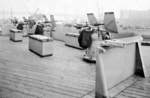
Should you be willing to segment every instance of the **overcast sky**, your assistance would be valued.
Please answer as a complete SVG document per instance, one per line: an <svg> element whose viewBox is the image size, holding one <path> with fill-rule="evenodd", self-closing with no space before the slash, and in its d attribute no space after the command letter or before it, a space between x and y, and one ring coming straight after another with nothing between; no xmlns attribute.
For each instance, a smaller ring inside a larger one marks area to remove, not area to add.
<svg viewBox="0 0 150 98"><path fill-rule="evenodd" d="M117 14L115 15L119 15L120 10L123 9L143 10L145 10L150 9L150 0L0 0L0 12L5 14L6 13L11 12L12 9L13 14L18 13L16 12L21 13L21 12L26 15L34 12L39 8L38 12L49 14L59 14L80 15L85 14L89 12L97 13L98 14L101 12L109 11L113 11Z"/></svg>

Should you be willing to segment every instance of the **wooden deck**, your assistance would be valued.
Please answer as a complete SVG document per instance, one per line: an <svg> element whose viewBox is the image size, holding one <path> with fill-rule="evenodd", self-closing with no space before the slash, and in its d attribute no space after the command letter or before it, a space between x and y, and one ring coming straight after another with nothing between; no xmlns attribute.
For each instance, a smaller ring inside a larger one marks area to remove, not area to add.
<svg viewBox="0 0 150 98"><path fill-rule="evenodd" d="M138 79L131 85L125 89L120 93L113 98L150 98L150 78L145 78L147 79L143 78L140 78Z"/></svg>
<svg viewBox="0 0 150 98"><path fill-rule="evenodd" d="M54 54L53 56L41 58L28 50L28 38L24 38L24 42L14 42L10 41L8 37L4 37L0 36L0 98L94 98L95 96L95 64L90 64L82 61L82 56L84 52L83 50L80 50L65 46L63 42L58 41L54 41ZM146 78L146 79L134 76L133 76L122 82L118 85L112 89L110 91L110 96L114 98L150 98L150 78Z"/></svg>
<svg viewBox="0 0 150 98"><path fill-rule="evenodd" d="M95 87L95 66L94 64L90 64L83 62L81 58L83 54L83 51L72 48L65 46L63 42L55 41L54 42L54 55L49 57L42 58L36 55L28 50L28 38L24 38L24 42L14 42L10 41L8 37L0 37L0 98L79 98L83 97L93 91Z"/></svg>

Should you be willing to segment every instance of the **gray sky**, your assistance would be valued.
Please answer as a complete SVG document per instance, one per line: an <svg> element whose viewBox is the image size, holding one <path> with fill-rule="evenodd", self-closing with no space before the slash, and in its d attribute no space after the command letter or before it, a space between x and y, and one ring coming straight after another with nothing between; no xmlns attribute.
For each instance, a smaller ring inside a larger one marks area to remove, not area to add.
<svg viewBox="0 0 150 98"><path fill-rule="evenodd" d="M6 13L10 13L12 9L13 14L20 13L26 15L30 14L31 13L35 12L35 11L38 7L39 9L38 13L39 12L47 14L59 14L63 15L67 14L72 15L81 15L85 14L89 12L92 12L98 14L101 12L110 11L114 11L116 14L116 16L119 16L119 13L121 9L126 9L141 10L145 10L150 9L150 0L0 0L0 12L6 14Z"/></svg>

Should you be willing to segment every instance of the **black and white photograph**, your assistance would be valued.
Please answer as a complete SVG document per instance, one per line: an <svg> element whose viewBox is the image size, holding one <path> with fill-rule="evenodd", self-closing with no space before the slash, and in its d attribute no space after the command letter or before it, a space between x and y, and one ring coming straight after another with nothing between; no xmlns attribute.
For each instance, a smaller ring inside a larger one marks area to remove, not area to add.
<svg viewBox="0 0 150 98"><path fill-rule="evenodd" d="M150 0L0 0L0 98L150 98Z"/></svg>

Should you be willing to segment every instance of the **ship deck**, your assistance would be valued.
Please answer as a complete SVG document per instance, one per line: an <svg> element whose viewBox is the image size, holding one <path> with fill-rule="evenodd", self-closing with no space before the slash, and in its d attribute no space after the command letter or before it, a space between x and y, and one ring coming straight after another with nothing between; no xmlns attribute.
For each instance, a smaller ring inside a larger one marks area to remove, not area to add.
<svg viewBox="0 0 150 98"><path fill-rule="evenodd" d="M28 39L26 36L23 40L23 42L14 42L10 41L8 37L0 36L0 98L95 98L95 85L96 65L91 63L83 62L82 57L85 50L80 50L73 48L65 46L64 42L56 41L53 42L54 52L53 56L45 57L40 57L33 53L28 50ZM125 81L124 81L115 87L110 92L111 96L115 98L150 98L150 78L143 78L135 76L131 76Z"/></svg>

